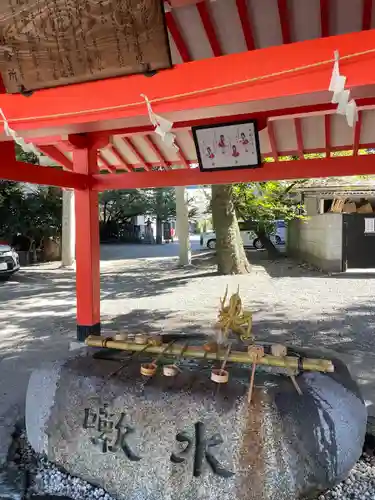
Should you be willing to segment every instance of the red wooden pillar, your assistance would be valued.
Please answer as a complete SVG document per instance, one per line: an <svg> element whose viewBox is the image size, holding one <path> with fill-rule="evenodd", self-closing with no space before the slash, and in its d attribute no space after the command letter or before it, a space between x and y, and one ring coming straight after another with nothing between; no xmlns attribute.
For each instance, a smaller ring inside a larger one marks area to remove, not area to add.
<svg viewBox="0 0 375 500"><path fill-rule="evenodd" d="M88 181L88 186L82 190L75 190L76 239L76 283L77 305L77 339L83 342L88 335L100 335L100 255L99 222L98 194L92 190ZM92 146L82 147L82 137L77 137L80 139L78 148L74 143L73 137L73 166L75 172L87 175L89 181L92 174L97 173L97 148Z"/></svg>

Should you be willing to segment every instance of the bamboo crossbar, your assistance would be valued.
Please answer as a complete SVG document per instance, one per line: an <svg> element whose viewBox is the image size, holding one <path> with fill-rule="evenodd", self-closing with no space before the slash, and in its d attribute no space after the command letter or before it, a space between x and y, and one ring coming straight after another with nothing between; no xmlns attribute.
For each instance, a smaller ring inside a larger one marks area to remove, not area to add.
<svg viewBox="0 0 375 500"><path fill-rule="evenodd" d="M323 372L334 372L334 366L330 360L322 359L300 358L293 356L278 357L271 355L266 355L256 361L256 365L264 365L276 367L287 368L293 370L299 370ZM103 336L88 336L85 341L86 345L92 347L97 347L137 352L142 350L146 353L153 354L161 354L167 345L160 346L150 345L145 350L145 345L118 340L109 339ZM183 352L182 357L187 358L200 359L204 358L211 360L224 361L226 354L225 350L221 353L209 352L205 351L202 346L192 346L187 347ZM229 362L253 365L252 359L247 352L231 351L227 359L228 363ZM181 356L181 347L175 344L170 346L166 355L169 356ZM181 341L185 340L182 336Z"/></svg>

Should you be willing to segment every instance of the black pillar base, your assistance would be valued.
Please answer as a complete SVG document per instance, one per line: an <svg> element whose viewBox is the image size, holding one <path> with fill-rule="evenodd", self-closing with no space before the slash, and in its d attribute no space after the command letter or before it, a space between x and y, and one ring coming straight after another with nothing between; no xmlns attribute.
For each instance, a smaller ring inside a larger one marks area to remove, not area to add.
<svg viewBox="0 0 375 500"><path fill-rule="evenodd" d="M101 324L100 322L93 325L88 326L82 325L77 325L77 340L81 342L84 342L87 337L91 335L98 336L100 336L101 332Z"/></svg>

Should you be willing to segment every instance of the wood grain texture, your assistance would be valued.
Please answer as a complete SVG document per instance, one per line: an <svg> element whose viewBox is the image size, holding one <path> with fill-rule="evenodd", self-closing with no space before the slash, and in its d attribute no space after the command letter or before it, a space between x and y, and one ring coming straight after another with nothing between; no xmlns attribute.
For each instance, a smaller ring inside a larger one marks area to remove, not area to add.
<svg viewBox="0 0 375 500"><path fill-rule="evenodd" d="M7 91L15 94L22 89L33 90L51 87L169 68L171 64L170 50L165 23L162 0L0 0L0 68Z"/></svg>

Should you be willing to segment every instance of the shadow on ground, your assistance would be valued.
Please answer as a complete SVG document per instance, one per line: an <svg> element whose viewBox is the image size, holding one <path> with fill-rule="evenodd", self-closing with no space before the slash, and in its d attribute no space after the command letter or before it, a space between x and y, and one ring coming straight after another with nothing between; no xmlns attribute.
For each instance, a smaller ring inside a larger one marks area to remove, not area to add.
<svg viewBox="0 0 375 500"><path fill-rule="evenodd" d="M339 273L328 273L302 261L298 262L290 258L285 254L281 253L279 258L275 259L269 259L266 251L259 251L255 252L247 252L248 259L251 264L257 266L261 266L270 277L274 278L297 277L307 277L343 279L375 279L375 272L369 272L365 269L363 270L357 270Z"/></svg>
<svg viewBox="0 0 375 500"><path fill-rule="evenodd" d="M227 278L217 276L210 253L195 260L196 267L179 270L174 259L155 259L130 263L119 266L115 263L103 267L101 278L102 282L102 299L113 306L111 310L104 313L102 319L104 329L111 331L125 328L130 331L145 331L190 334L211 332L217 310L217 298L223 291ZM258 340L270 340L314 347L320 345L330 348L343 355L354 355L359 368L363 357L375 351L375 304L372 299L373 293L369 298L353 296L350 306L350 296L343 306L327 312L305 314L303 303L299 298L293 303L294 315L286 307L290 298L281 295L275 300L273 289L278 290L278 279L271 282L268 278L330 278L323 273L296 265L287 259L275 262L264 259L261 251L253 254L254 274L242 277L241 292L244 288L246 302L254 313L253 333ZM74 272L58 270L36 272L21 272L8 282L0 285L0 304L1 338L0 366L6 371L19 366L21 370L34 366L41 360L66 356L70 339L75 339L76 321ZM190 308L166 299L174 292L189 295ZM267 281L267 293L260 293L257 289L258 279ZM298 286L297 294L309 294L303 290L304 282L297 280L291 286ZM210 295L205 304L202 300L205 294L197 287L206 287ZM192 297L195 287L199 297ZM298 306L302 312L298 318ZM316 288L309 292L316 293Z"/></svg>
<svg viewBox="0 0 375 500"><path fill-rule="evenodd" d="M16 374L25 390L30 371L43 361L66 358L70 341L75 339L74 273L64 272L58 275L44 274L42 282L20 278L18 283L11 282L6 285L7 304L3 309L1 318L2 330L6 335L1 338L2 345L0 364L3 382L0 386L0 392L6 393L9 382ZM329 314L322 313L318 319L304 316L302 309L300 317L291 319L288 310L283 310L282 305L274 305L271 309L267 298L257 297L251 300L251 307L254 312L253 334L257 340L283 342L297 346L316 347L320 346L332 349L348 364L366 394L366 387L371 394L375 394L375 358L374 354L375 304L370 296L368 301L339 308ZM132 311L113 315L103 315L103 331L110 332L125 328L129 332L140 332L192 334L211 334L216 312L215 303L204 315L204 306L196 315L194 311L166 308L161 301L157 310L144 308L141 301ZM165 269L156 267L147 271L137 268L122 274L104 272L102 277L103 297L107 300L115 299L119 296L127 298L140 298L158 294L172 292L206 273L199 270L196 274L184 271L182 275L166 278ZM13 303L18 305L12 310ZM130 307L135 307L134 301ZM364 396L369 399L373 396Z"/></svg>
<svg viewBox="0 0 375 500"><path fill-rule="evenodd" d="M318 321L308 319L290 320L287 315L279 311L270 313L265 302L253 302L253 307L257 310L253 327L253 336L258 340L291 343L300 346L316 347L320 345L338 352L348 353L362 350L366 352L374 352L375 340L372 335L375 328L375 305L371 303L351 307L344 310L337 310L334 316L324 316ZM104 323L106 331L116 331L125 329L131 333L143 332L154 333L208 334L213 333L212 321L199 318L195 320L187 313L185 317L182 311L135 309L128 313L119 315Z"/></svg>
<svg viewBox="0 0 375 500"><path fill-rule="evenodd" d="M12 345L17 341L24 341L27 336L35 330L41 330L55 335L55 341L67 331L75 332L75 286L74 271L58 271L31 273L20 273L12 278L10 282L0 284L0 296L4 301L0 305L1 320L3 330L9 329L20 332L2 340L3 348ZM350 308L338 309L325 317L323 313L314 321L304 318L301 309L301 318L297 321L289 321L287 312L278 307L271 311L267 299L262 300L251 298L251 309L256 312L253 330L257 337L270 335L283 341L287 339L297 343L303 342L312 343L317 342L343 350L360 348L373 349L375 342L373 334L375 325L375 304L370 300ZM197 266L189 269L179 269L173 260L158 260L122 268L117 271L115 267L104 269L101 275L102 299L107 301L139 299L169 294L197 280L205 278L204 283L212 289L217 274L213 265L212 256L208 255L205 259L197 260ZM268 276L281 278L290 277L320 277L329 278L325 274L296 265L287 259L272 262L261 257L254 264L261 272L263 268ZM119 325L128 324L137 328L154 323L153 318L158 314L158 322L171 320L172 311L163 312L163 300L158 312L150 311L147 318L147 309L143 309L141 304L131 312L124 315L118 315L114 321ZM41 339L45 339L43 331L37 334ZM189 331L194 330L194 325L188 324ZM178 311L178 322L182 320L180 311ZM219 296L223 290L218 289Z"/></svg>

